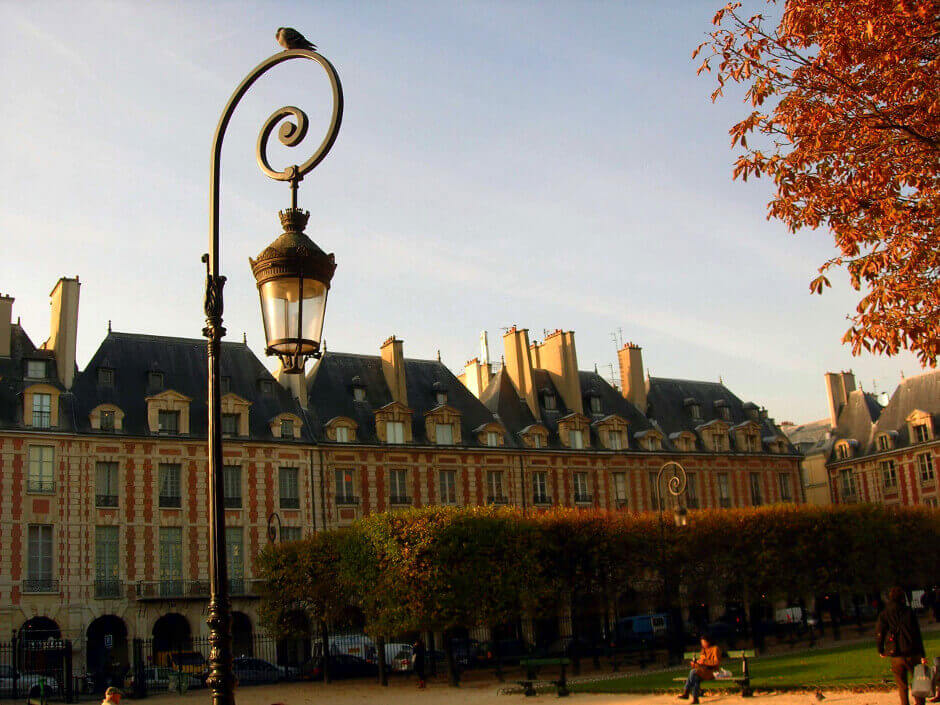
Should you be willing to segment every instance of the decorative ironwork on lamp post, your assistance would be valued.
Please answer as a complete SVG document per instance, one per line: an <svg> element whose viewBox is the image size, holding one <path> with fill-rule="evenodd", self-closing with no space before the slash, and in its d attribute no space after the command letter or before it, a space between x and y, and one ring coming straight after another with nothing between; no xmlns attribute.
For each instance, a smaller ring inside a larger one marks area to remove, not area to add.
<svg viewBox="0 0 940 705"><path fill-rule="evenodd" d="M332 89L333 108L327 133L316 150L303 164L288 166L280 172L272 168L267 156L267 143L279 122L278 140L287 147L297 147L306 137L309 121L305 112L291 105L276 110L264 123L257 144L257 161L264 175L290 184L292 206L279 214L285 232L250 262L259 289L266 340L266 354L279 356L284 373L302 373L306 358L318 356L327 294L336 264L332 254L327 255L303 233L310 214L297 208L297 192L300 180L323 160L335 142L342 121L343 97L341 82L333 65L315 50L291 49L277 53L260 63L241 82L228 101L217 126L212 145L209 252L202 256L207 268L204 336L208 338L208 413L210 597L207 620L210 644L208 685L211 689L213 705L234 705L234 678L232 668L231 604L226 559L220 392L220 343L226 332L222 325L224 276L219 272L219 224L221 149L225 133L236 106L255 82L270 69L291 59L314 60L324 69Z"/></svg>

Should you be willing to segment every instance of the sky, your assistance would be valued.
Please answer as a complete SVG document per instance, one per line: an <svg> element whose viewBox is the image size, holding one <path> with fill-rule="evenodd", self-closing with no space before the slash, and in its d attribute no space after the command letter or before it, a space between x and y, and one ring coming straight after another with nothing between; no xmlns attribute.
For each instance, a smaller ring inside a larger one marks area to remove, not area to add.
<svg viewBox="0 0 940 705"><path fill-rule="evenodd" d="M892 392L902 377L922 372L913 355L853 357L841 339L859 296L840 274L823 297L808 293L818 266L835 253L831 234L823 230L792 233L765 216L772 185L764 181L733 182L729 127L748 111L737 99L711 104L712 79L697 76L691 52L707 33L716 4L702 0L646 2L349 2L73 2L0 0L0 293L15 295L14 312L37 345L49 335L49 293L59 276L81 276L78 365L85 366L111 326L117 331L200 337L208 230L210 146L216 123L231 92L257 63L279 50L274 37L277 26L292 26L303 32L338 69L346 99L342 129L330 155L301 183L299 205L311 212L307 233L338 261L323 328L329 350L373 354L392 333L403 339L406 357L440 359L457 373L478 353L480 331L489 331L491 360L499 361L505 327L527 327L533 341L558 328L575 331L580 368L617 376L616 349L622 340L642 345L644 363L653 376L723 381L737 396L764 405L777 421L809 422L828 415L823 373L852 368L866 391ZM255 163L256 136L268 115L283 105L297 105L311 116L310 134L299 147L270 150L275 168L304 161L320 141L331 107L326 75L312 62L293 61L271 70L242 101L225 138L222 167L221 229L227 339L246 341L263 358L260 307L248 262L281 232L276 212L290 205L289 188L262 175Z"/></svg>

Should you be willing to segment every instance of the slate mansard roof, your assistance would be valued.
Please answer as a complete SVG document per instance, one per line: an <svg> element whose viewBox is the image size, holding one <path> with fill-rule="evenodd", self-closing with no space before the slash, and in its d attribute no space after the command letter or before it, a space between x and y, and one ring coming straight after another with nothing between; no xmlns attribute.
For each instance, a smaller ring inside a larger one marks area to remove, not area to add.
<svg viewBox="0 0 940 705"><path fill-rule="evenodd" d="M58 378L56 363L53 352L37 348L19 324L11 324L11 354L9 358L0 358L0 428L26 428L23 417L23 391L32 384L41 383L54 387L61 392L59 400L59 421L58 430L74 430L73 404L74 400L73 395L66 392ZM46 362L47 375L42 379L31 379L26 376L27 360L42 360Z"/></svg>
<svg viewBox="0 0 940 705"><path fill-rule="evenodd" d="M85 369L77 376L72 388L75 408L76 431L98 433L90 428L89 414L98 405L106 403L117 405L125 414L122 430L107 434L149 436L146 398L170 389L190 398L190 436L203 437L207 435L208 413L206 399L208 379L206 343L205 339L195 339L112 332L107 336ZM250 402L249 413L249 439L272 440L269 422L280 413L289 412L303 418L303 411L285 388L280 385L249 348L243 343L223 342L221 348L221 377L230 379L228 391ZM99 371L102 367L114 371L113 385L99 385ZM150 372L163 373L162 388L149 387ZM268 391L262 391L262 382L268 382ZM306 440L302 433L299 440Z"/></svg>
<svg viewBox="0 0 940 705"><path fill-rule="evenodd" d="M379 443L375 426L375 412L394 401L383 371L381 356L326 352L308 377L308 415L315 438L326 441L325 426L335 417L348 417L358 424L357 441L361 443ZM437 392L442 391L447 393L447 405L459 411L461 416L461 446L478 446L475 429L496 420L484 405L439 361L414 359L404 359L406 383L407 406L412 412L413 444L422 445L430 444L434 441L426 437L424 419L426 414L438 407ZM355 401L353 388L357 385L365 389L365 401Z"/></svg>

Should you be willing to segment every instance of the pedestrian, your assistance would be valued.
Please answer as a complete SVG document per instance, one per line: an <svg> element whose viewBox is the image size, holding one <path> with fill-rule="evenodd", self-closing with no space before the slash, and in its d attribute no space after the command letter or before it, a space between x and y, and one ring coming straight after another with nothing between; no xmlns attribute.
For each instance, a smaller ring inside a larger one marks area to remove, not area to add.
<svg viewBox="0 0 940 705"><path fill-rule="evenodd" d="M891 670L894 675L900 699L900 705L909 705L908 684L908 675L918 663L928 664L916 614L906 603L906 595L901 587L893 587L889 592L887 606L878 618L877 629L877 646L880 657L891 659ZM915 705L925 705L925 697L915 697Z"/></svg>
<svg viewBox="0 0 940 705"><path fill-rule="evenodd" d="M687 699L692 696L692 705L698 705L701 692L701 682L705 680L714 680L716 671L720 668L721 652L720 647L714 644L712 638L708 635L703 635L700 640L702 648L698 658L690 662L691 670L682 693L678 698Z"/></svg>
<svg viewBox="0 0 940 705"><path fill-rule="evenodd" d="M426 659L426 649L420 635L413 644L412 663L414 672L418 679L418 688L423 689L426 687L425 663Z"/></svg>
<svg viewBox="0 0 940 705"><path fill-rule="evenodd" d="M122 694L118 688L112 686L107 688L104 695L105 695L101 705L116 705L120 703Z"/></svg>

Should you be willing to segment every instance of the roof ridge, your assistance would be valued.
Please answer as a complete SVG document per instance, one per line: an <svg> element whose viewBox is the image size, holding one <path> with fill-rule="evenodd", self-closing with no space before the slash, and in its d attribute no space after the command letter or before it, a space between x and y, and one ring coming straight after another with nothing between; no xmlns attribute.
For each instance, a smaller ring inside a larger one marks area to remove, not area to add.
<svg viewBox="0 0 940 705"><path fill-rule="evenodd" d="M205 338L191 338L179 336L166 336L153 334L112 331L107 334L106 339L112 337L116 338L133 339L145 341L152 341L169 342L185 344L206 344ZM246 343L235 341L222 341L222 345L231 346L248 347Z"/></svg>

